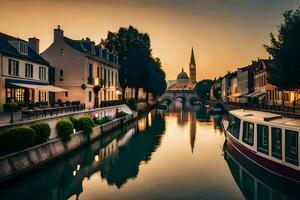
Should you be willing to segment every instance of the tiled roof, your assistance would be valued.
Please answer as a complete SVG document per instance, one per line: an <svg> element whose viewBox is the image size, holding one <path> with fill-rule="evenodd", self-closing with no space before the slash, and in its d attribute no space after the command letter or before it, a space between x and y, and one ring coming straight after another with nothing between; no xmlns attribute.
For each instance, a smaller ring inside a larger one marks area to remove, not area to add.
<svg viewBox="0 0 300 200"><path fill-rule="evenodd" d="M92 53L91 50L91 43L94 43L83 40L73 40L67 37L63 37L64 41L71 47L76 50L83 53L87 56L91 58L100 62L105 63L109 65L113 66L117 68L121 68L119 67L121 66L116 63L99 56L100 54L100 49L102 49L98 46L95 46L95 53Z"/></svg>
<svg viewBox="0 0 300 200"><path fill-rule="evenodd" d="M11 36L0 32L0 52L4 54L20 58L32 61L40 64L49 65L49 63L44 59L41 56L28 46L28 55L24 55L18 52L19 51L8 42L9 41L19 41L24 42L28 44L28 42L24 40L17 38Z"/></svg>

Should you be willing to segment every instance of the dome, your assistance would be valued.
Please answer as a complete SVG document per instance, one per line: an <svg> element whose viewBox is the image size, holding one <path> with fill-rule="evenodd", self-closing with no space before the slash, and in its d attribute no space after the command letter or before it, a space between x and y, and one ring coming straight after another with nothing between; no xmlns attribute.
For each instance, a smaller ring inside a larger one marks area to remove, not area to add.
<svg viewBox="0 0 300 200"><path fill-rule="evenodd" d="M187 76L187 72L186 74L182 69L182 72L179 73L177 77L177 81L179 79L189 79L188 74Z"/></svg>

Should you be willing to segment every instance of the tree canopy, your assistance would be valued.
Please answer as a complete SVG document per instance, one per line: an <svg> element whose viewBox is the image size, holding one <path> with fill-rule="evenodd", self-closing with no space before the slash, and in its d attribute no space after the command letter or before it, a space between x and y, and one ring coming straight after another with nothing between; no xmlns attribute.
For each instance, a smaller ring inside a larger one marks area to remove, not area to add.
<svg viewBox="0 0 300 200"><path fill-rule="evenodd" d="M210 90L212 86L213 82L213 80L205 79L206 80L202 80L198 82L195 88L196 92L199 96L200 98L204 100L208 100L209 98Z"/></svg>
<svg viewBox="0 0 300 200"><path fill-rule="evenodd" d="M273 57L274 61L274 65L267 68L268 74L269 74L268 79L269 82L283 90L286 89L294 89L299 88L300 84L300 10L298 9L295 11L286 11L283 15L284 19L282 23L278 27L278 32L275 36L273 33L270 33L270 45L263 45L269 54Z"/></svg>
<svg viewBox="0 0 300 200"><path fill-rule="evenodd" d="M126 87L136 88L136 92L135 96L137 101L137 97L139 88L145 89L145 91L158 95L162 94L165 89L165 74L162 69L160 60L157 58L153 58L152 53L150 37L147 33L140 33L137 29L132 26L127 27L122 27L116 32L108 32L107 38L101 41L101 44L110 50L118 54L119 56L119 61L121 68L119 72L119 82L124 94Z"/></svg>

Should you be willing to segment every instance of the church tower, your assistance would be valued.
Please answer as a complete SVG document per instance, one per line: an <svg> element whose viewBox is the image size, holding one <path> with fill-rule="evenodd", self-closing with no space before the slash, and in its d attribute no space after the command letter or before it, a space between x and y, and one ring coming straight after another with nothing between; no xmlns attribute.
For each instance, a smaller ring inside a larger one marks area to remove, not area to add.
<svg viewBox="0 0 300 200"><path fill-rule="evenodd" d="M190 60L189 69L190 76L189 76L192 83L196 83L197 82L196 79L196 64L194 56L193 47L192 49L191 56Z"/></svg>

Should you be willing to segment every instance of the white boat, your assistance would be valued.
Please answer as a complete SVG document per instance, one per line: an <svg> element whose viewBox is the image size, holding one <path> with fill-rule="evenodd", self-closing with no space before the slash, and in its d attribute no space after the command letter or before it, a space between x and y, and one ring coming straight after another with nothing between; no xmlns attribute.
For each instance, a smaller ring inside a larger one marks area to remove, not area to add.
<svg viewBox="0 0 300 200"><path fill-rule="evenodd" d="M228 120L223 120L223 125L228 143L236 150L252 161L256 164L270 171L275 174L295 181L300 182L299 151L299 143L300 121L299 119L285 118L280 115L266 112L239 109L230 111Z"/></svg>

